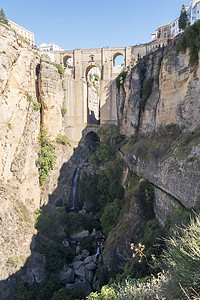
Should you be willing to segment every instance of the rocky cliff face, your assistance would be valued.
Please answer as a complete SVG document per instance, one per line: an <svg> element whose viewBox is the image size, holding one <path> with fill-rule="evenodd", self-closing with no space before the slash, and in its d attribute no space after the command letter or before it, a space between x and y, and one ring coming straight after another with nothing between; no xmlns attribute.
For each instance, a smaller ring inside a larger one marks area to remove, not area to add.
<svg viewBox="0 0 200 300"><path fill-rule="evenodd" d="M154 186L154 212L160 226L164 226L170 212L175 208L192 208L199 203L200 187L199 157L200 149L199 112L200 106L200 92L199 87L200 69L199 64L192 68L189 63L189 53L177 55L176 50L178 39L170 42L169 46L164 49L159 49L154 53L150 54L142 60L131 70L127 73L126 80L117 92L119 119L121 133L125 134L129 141L122 149L129 167L137 175L148 180ZM135 243L138 236L137 229L141 227L141 231L145 229L140 225L135 227L135 223L141 218L140 212L132 205L136 202L132 202L129 214L119 220L116 228L111 231L105 244L103 255L105 264L109 269L122 269L130 253L130 239Z"/></svg>
<svg viewBox="0 0 200 300"><path fill-rule="evenodd" d="M198 83L200 75L200 69L199 64L192 68L189 63L189 53L177 55L176 50L179 39L170 41L169 45L164 49L160 49L141 60L137 66L128 72L124 85L123 98L121 90L118 96L118 104L120 113L121 131L129 136L137 131L141 133L152 133L152 131L157 129L161 126L165 126L169 124L177 124L183 130L192 130L199 124L198 117L200 106L199 102L200 94Z"/></svg>
<svg viewBox="0 0 200 300"><path fill-rule="evenodd" d="M31 252L30 247L34 232L34 213L35 209L48 200L49 193L53 191L59 176L61 167L68 159L72 155L72 151L70 147L66 146L61 147L57 146L56 152L59 157L53 176L48 185L49 191L42 194L45 199L40 204L41 192L41 188L39 182L39 173L36 164L40 147L38 143L38 136L42 119L48 129L52 139L62 132L62 125L63 119L61 115L61 109L63 102L63 95L62 80L55 65L50 64L46 57L42 57L18 35L6 26L0 24L0 127L0 239L0 259L1 279L5 279L11 274L19 269ZM39 108L39 102L42 102L42 114Z"/></svg>
<svg viewBox="0 0 200 300"><path fill-rule="evenodd" d="M0 186L1 193L0 202L0 213L1 225L0 235L1 251L0 255L1 273L1 278L4 279L15 269L19 268L30 253L30 245L34 231L33 220L33 211L39 206L40 198L40 191L38 175L38 170L35 163L38 157L38 144L37 139L40 126L40 112L33 109L33 102L37 102L35 87L35 72L36 66L39 62L39 56L32 51L31 47L27 45L25 41L15 35L15 33L4 26L0 26L0 92L1 96L0 107L0 136L1 140L0 147L0 175L1 179Z"/></svg>

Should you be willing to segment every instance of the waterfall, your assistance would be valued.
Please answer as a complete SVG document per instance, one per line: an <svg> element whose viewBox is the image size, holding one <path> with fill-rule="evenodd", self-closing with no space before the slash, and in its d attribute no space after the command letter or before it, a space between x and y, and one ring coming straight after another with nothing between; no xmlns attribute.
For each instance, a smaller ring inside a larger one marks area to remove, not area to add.
<svg viewBox="0 0 200 300"><path fill-rule="evenodd" d="M77 201L77 190L78 180L79 176L80 166L76 168L75 173L72 184L72 205L71 210L79 209L78 208L77 203L76 199Z"/></svg>

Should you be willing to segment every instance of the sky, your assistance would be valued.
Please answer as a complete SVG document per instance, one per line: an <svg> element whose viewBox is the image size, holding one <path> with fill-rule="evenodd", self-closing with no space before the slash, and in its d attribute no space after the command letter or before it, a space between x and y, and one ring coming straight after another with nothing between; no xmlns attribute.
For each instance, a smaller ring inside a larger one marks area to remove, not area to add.
<svg viewBox="0 0 200 300"><path fill-rule="evenodd" d="M115 47L130 46L151 41L151 33L154 33L157 27L164 25L174 20L180 16L180 12L183 4L188 5L188 1L178 0L169 0L165 1L159 0L98 0L53 0L33 0L0 0L0 8L3 8L7 18L35 33L35 42L38 46L42 43L54 43L66 50L72 50L78 48L85 49L107 47Z"/></svg>

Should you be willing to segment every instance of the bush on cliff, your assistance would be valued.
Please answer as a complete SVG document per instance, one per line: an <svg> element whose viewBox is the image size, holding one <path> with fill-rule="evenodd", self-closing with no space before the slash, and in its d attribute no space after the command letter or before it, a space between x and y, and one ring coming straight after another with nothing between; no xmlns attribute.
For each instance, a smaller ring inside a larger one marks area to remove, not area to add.
<svg viewBox="0 0 200 300"><path fill-rule="evenodd" d="M190 63L192 66L196 63L198 62L199 58L198 53L200 49L200 38L199 40L200 32L200 20L199 20L192 25L193 26L188 26L185 30L183 36L178 45L177 49L177 53L181 52L184 53L185 53L188 48L190 52Z"/></svg>
<svg viewBox="0 0 200 300"><path fill-rule="evenodd" d="M111 161L111 160L115 159L115 155L121 142L123 141L123 136L121 135L120 134L118 126L114 125L106 124L105 125L101 127L98 131L98 135L100 139L100 147L98 147L96 151L90 156L90 160L93 162L98 163L96 164L101 165L107 161Z"/></svg>
<svg viewBox="0 0 200 300"><path fill-rule="evenodd" d="M48 133L46 129L41 124L40 132L38 140L39 140L40 148L39 157L36 163L39 168L40 176L40 184L42 185L45 181L47 177L49 172L53 169L56 162L56 156L54 150L55 148L50 139L48 135Z"/></svg>
<svg viewBox="0 0 200 300"><path fill-rule="evenodd" d="M112 202L107 204L102 215L100 219L101 225L103 229L103 233L107 236L108 234L112 229L115 225L116 221L120 211L121 205L121 201L118 199L116 199Z"/></svg>
<svg viewBox="0 0 200 300"><path fill-rule="evenodd" d="M167 247L162 256L162 261L165 267L168 271L170 280L169 280L168 284L164 285L164 289L170 299L176 299L183 296L185 290L189 295L196 294L200 291L200 215L198 215L193 219L192 218L188 226L181 227L177 227L173 232L173 236L165 240Z"/></svg>
<svg viewBox="0 0 200 300"><path fill-rule="evenodd" d="M124 188L120 184L120 180L122 172L122 160L117 160L113 165L105 168L100 174L88 175L84 174L83 177L82 184L85 200L89 209L100 216L102 215L104 209L107 204L113 202L117 198L122 199L124 195Z"/></svg>
<svg viewBox="0 0 200 300"><path fill-rule="evenodd" d="M2 23L8 25L8 19L6 17L4 12L2 8L1 7L0 14L0 23Z"/></svg>

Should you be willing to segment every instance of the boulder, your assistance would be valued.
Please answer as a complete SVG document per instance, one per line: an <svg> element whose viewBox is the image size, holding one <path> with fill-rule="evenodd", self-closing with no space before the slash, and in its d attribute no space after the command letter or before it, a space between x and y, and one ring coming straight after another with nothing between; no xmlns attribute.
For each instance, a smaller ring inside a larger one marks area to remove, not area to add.
<svg viewBox="0 0 200 300"><path fill-rule="evenodd" d="M93 261L93 256L89 256L85 258L83 262L84 262L84 264L90 263L95 261Z"/></svg>
<svg viewBox="0 0 200 300"><path fill-rule="evenodd" d="M83 230L82 232L76 233L70 236L70 237L72 241L79 242L85 238L87 238L89 235L89 231L87 230Z"/></svg>
<svg viewBox="0 0 200 300"><path fill-rule="evenodd" d="M73 269L76 270L80 268L80 267L84 265L83 261L75 261L71 264Z"/></svg>
<svg viewBox="0 0 200 300"><path fill-rule="evenodd" d="M78 261L80 261L82 259L82 255L81 254L77 255L75 258L74 256L73 262Z"/></svg>
<svg viewBox="0 0 200 300"><path fill-rule="evenodd" d="M69 242L65 239L62 243L63 246L67 248L68 246L69 248Z"/></svg>
<svg viewBox="0 0 200 300"><path fill-rule="evenodd" d="M60 282L63 284L72 283L74 280L74 270L68 267L69 266L64 266L64 268L59 272Z"/></svg>
<svg viewBox="0 0 200 300"><path fill-rule="evenodd" d="M74 271L74 272L77 277L83 281L86 281L86 270L84 266L80 266L82 267L78 267L80 268Z"/></svg>
<svg viewBox="0 0 200 300"><path fill-rule="evenodd" d="M89 256L89 251L85 249L83 250L82 251L81 256L82 254L82 259L84 259Z"/></svg>
<svg viewBox="0 0 200 300"><path fill-rule="evenodd" d="M87 264L86 263L85 267L87 270L92 271L96 269L97 267L97 265L95 263L91 262Z"/></svg>

